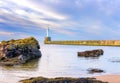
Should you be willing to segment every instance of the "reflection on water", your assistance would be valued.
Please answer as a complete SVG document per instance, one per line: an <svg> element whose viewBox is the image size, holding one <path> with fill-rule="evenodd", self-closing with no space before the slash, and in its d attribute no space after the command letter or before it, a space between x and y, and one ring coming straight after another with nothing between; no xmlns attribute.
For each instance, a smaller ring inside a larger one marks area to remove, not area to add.
<svg viewBox="0 0 120 83"><path fill-rule="evenodd" d="M31 71L39 69L38 68L38 64L40 60L41 59L33 59L35 60L31 60L25 64L23 64L16 66L3 66L2 68L5 70L23 70L26 71L24 70L30 71L31 69Z"/></svg>
<svg viewBox="0 0 120 83"><path fill-rule="evenodd" d="M109 60L109 61L114 62L119 62L120 64L120 57L114 57L110 59Z"/></svg>
<svg viewBox="0 0 120 83"><path fill-rule="evenodd" d="M0 79L0 83L2 82L5 83L17 83L19 80L27 78L39 76L50 77L85 77L97 75L108 74L120 74L120 63L118 62L113 63L113 62L109 60L111 60L117 57L118 58L120 58L120 48L118 47L108 47L90 46L74 46L50 45L45 45L41 46L42 57L39 59L33 60L28 63L24 64L24 65L9 67L0 67L0 74L1 78ZM103 49L104 51L104 55L103 55L98 58L88 58L78 57L77 54L78 51L92 50L95 49ZM97 74L89 74L87 70L90 68L97 68L101 69L105 71L105 73ZM9 80L6 80L7 79Z"/></svg>
<svg viewBox="0 0 120 83"><path fill-rule="evenodd" d="M1 78L0 79L0 83L16 83L21 79L23 79L27 77L28 76L32 76L33 71L37 71L38 69L38 67L40 59L35 59L30 61L29 62L29 63L24 64L17 66L4 66L0 67L1 72L0 73ZM30 73L31 71L31 75ZM9 80L6 80L7 79Z"/></svg>

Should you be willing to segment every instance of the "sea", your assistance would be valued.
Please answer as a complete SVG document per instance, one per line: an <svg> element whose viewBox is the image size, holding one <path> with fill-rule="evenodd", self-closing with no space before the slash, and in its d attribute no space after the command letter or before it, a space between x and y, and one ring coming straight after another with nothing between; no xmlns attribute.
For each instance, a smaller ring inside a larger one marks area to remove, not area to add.
<svg viewBox="0 0 120 83"><path fill-rule="evenodd" d="M83 77L90 77L97 76L114 74L115 75L120 75L120 47L115 47L105 46L107 47L101 46L86 46L62 45L41 45L40 52L41 50L42 56L42 57L38 59L31 60L31 61L25 64L17 66L13 66L9 67L5 66L0 66L0 83L18 83L21 81L19 80L27 79L33 77L37 77L39 76L51 78L60 77L76 77L74 78ZM77 52L79 52L89 50L93 50L96 49L103 49L104 53L104 54L99 57L92 58L78 57ZM89 73L88 70L94 68L96 68L104 70L104 72L102 73Z"/></svg>

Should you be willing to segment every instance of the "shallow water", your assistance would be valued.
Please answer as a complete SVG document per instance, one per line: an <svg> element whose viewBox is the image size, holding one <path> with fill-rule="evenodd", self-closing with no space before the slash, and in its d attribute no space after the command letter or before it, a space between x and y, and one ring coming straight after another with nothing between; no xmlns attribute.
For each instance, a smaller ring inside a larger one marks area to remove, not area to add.
<svg viewBox="0 0 120 83"><path fill-rule="evenodd" d="M101 75L112 74L120 74L120 47L109 47L91 46L78 46L60 45L42 45L41 47L42 57L39 59L34 60L29 63L23 65L10 67L0 67L0 83L18 83L19 80L27 78L40 76L47 77L88 77ZM80 51L88 50L92 50L94 49L103 49L104 51L104 55L103 55L98 58L82 58L77 56L77 52ZM97 68L101 69L105 71L105 73L91 74L89 74L87 70L90 68Z"/></svg>

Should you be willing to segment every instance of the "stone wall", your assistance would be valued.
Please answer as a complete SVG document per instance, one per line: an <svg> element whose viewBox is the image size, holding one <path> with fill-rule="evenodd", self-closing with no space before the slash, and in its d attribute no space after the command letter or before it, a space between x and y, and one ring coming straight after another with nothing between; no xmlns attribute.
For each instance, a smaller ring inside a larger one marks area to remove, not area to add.
<svg viewBox="0 0 120 83"><path fill-rule="evenodd" d="M97 46L120 46L120 40L77 40L79 41L75 40L77 41L46 41L43 43L48 44L54 44L67 45L84 45Z"/></svg>

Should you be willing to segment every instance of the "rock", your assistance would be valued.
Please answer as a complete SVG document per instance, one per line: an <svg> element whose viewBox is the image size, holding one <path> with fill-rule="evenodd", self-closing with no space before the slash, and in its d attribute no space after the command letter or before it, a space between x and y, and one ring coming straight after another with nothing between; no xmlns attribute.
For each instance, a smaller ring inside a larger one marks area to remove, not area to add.
<svg viewBox="0 0 120 83"><path fill-rule="evenodd" d="M83 57L100 57L98 56L103 55L104 51L101 49L98 49L89 51L78 52L78 56Z"/></svg>
<svg viewBox="0 0 120 83"><path fill-rule="evenodd" d="M66 77L63 77L51 78L37 77L35 78L33 78L22 80L19 82L26 83L109 83L107 82L103 82L99 80L97 80L94 78L72 78L68 77L70 78Z"/></svg>
<svg viewBox="0 0 120 83"><path fill-rule="evenodd" d="M40 49L39 51L40 47L38 41L33 37L28 38L15 40L13 40L13 39L9 41L5 41L1 42L0 47L0 63L1 65L4 61L4 64L10 65L19 64L25 63L30 60L33 59L42 57L40 56L42 55Z"/></svg>
<svg viewBox="0 0 120 83"><path fill-rule="evenodd" d="M88 72L93 74L94 73L100 73L105 72L103 70L95 68L96 69L88 69Z"/></svg>

